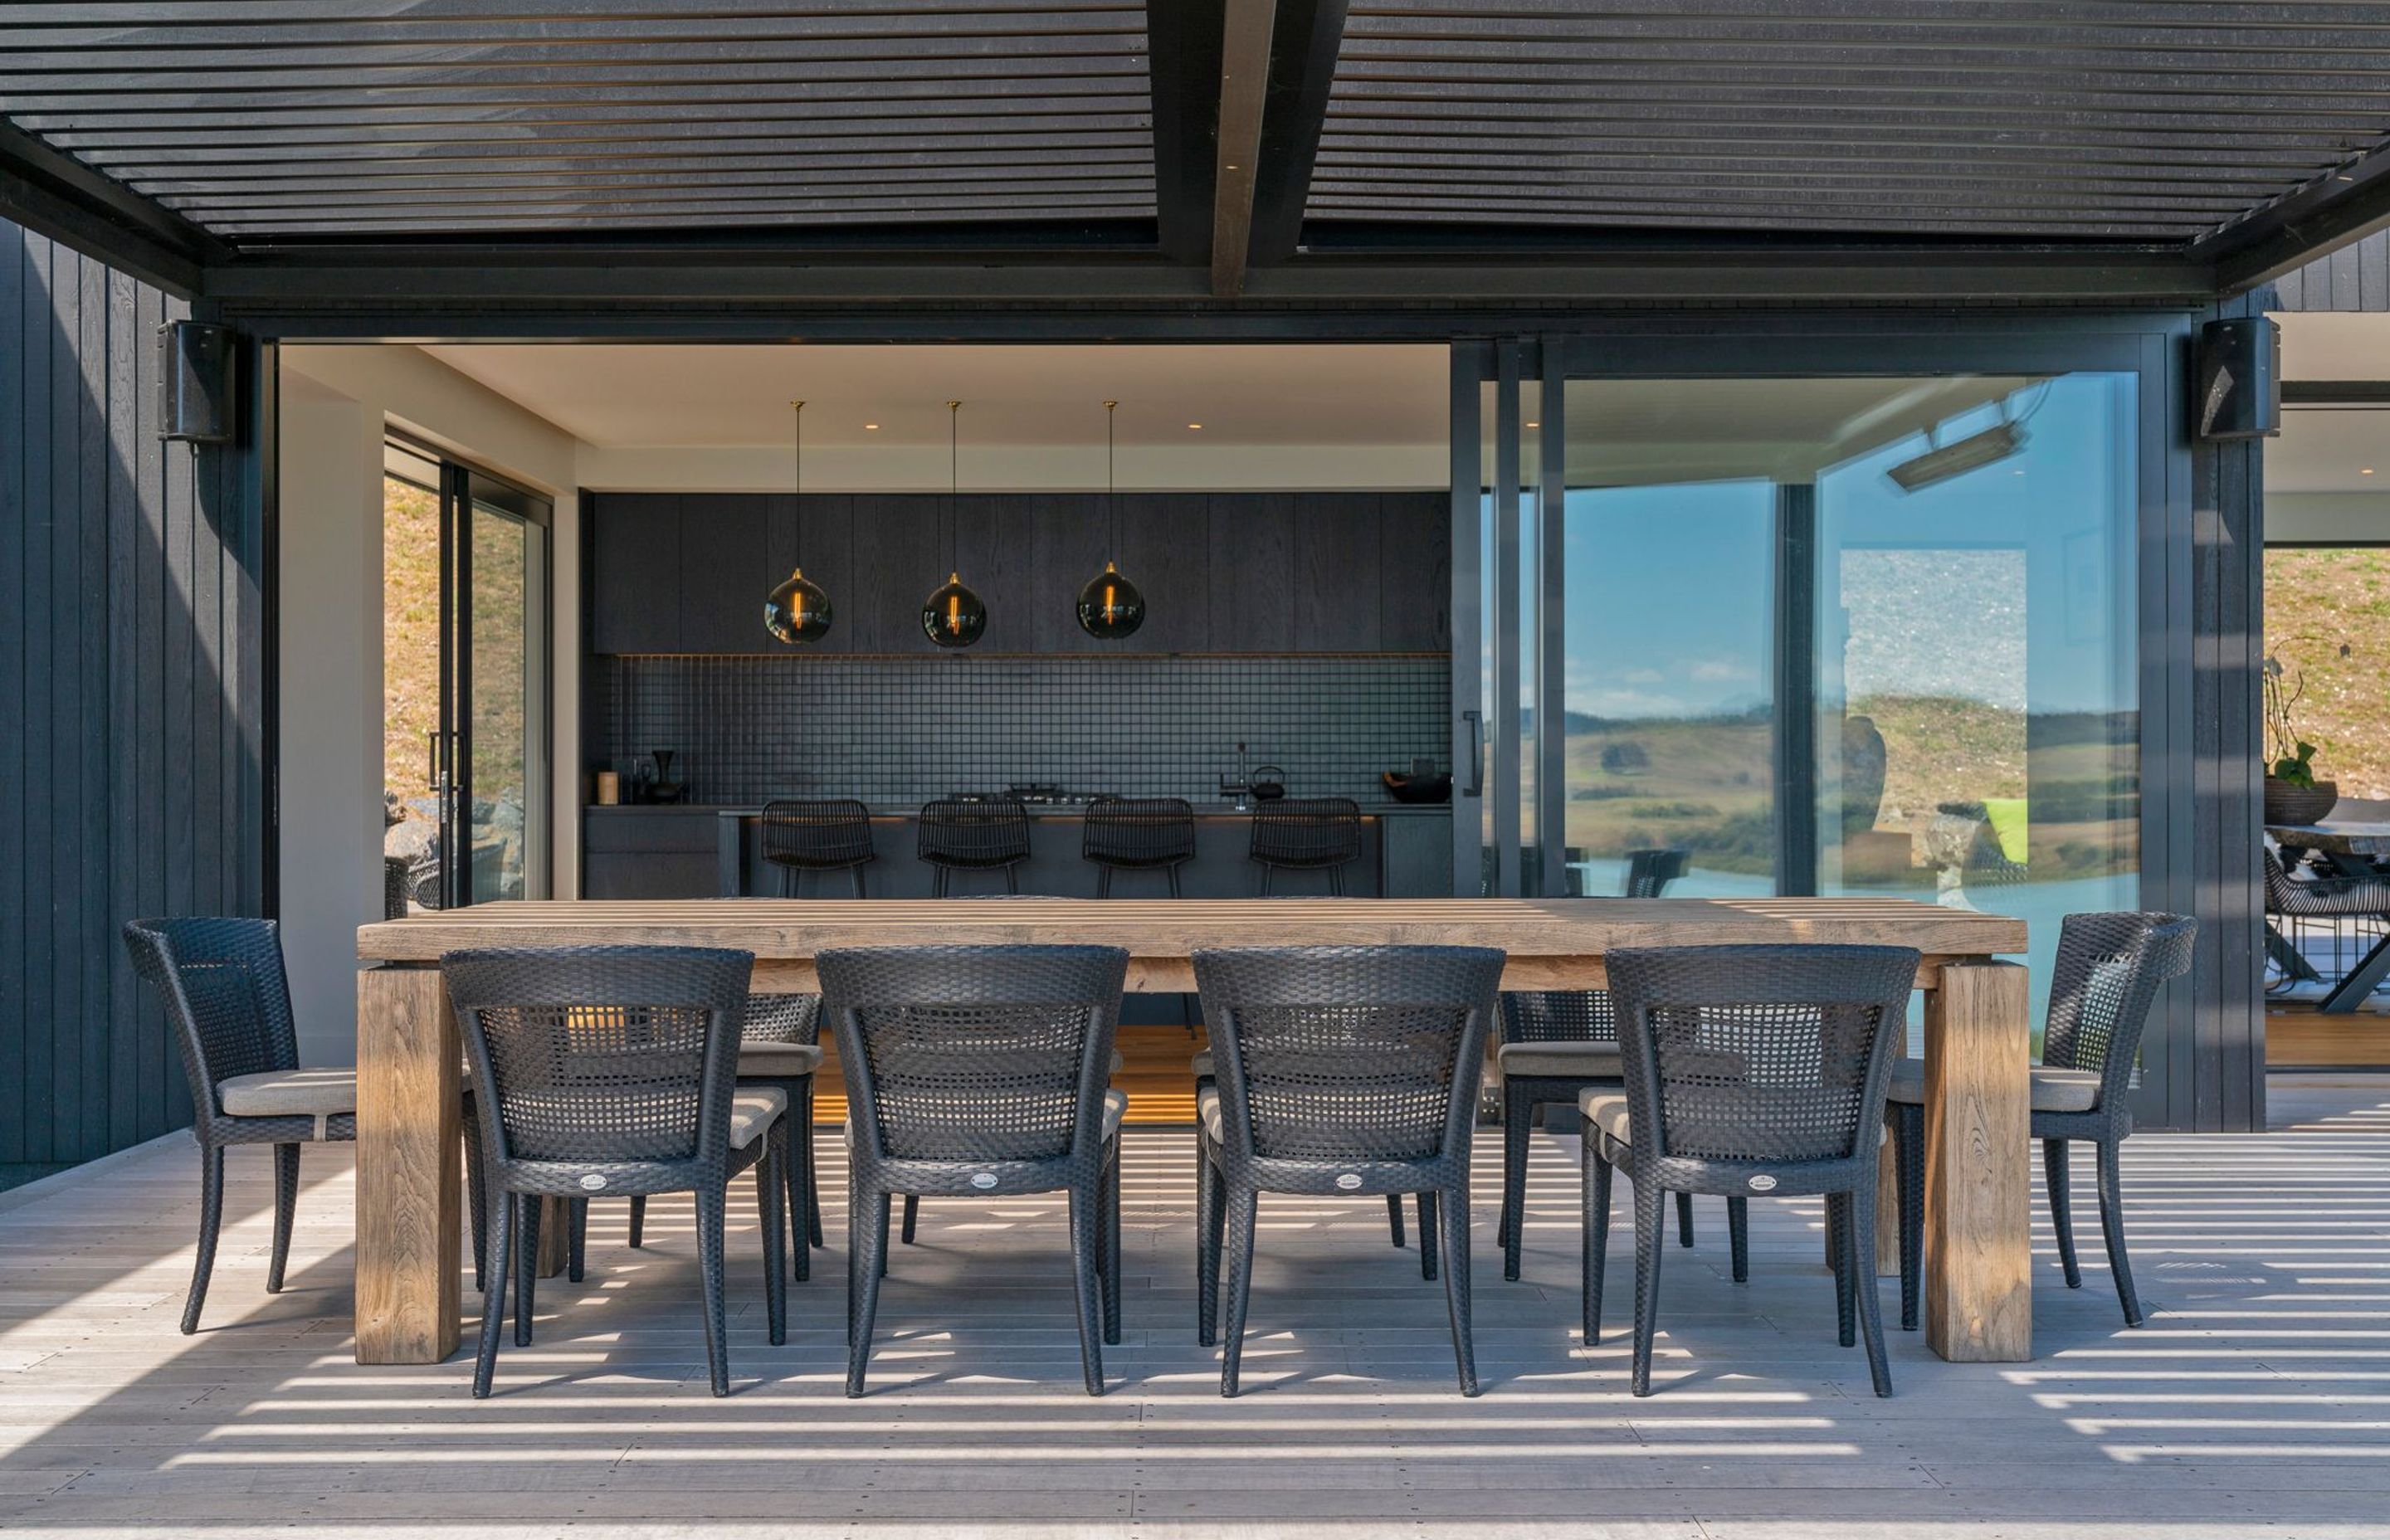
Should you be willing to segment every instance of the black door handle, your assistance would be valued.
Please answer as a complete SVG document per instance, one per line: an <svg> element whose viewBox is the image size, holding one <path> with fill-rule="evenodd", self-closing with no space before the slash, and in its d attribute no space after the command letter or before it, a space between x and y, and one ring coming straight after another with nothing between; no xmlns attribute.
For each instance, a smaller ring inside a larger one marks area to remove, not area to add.
<svg viewBox="0 0 2390 1540"><path fill-rule="evenodd" d="M1478 711L1471 710L1461 713L1470 729L1469 769L1470 781L1464 794L1471 797L1479 797L1483 795L1484 769L1482 729L1482 715Z"/></svg>

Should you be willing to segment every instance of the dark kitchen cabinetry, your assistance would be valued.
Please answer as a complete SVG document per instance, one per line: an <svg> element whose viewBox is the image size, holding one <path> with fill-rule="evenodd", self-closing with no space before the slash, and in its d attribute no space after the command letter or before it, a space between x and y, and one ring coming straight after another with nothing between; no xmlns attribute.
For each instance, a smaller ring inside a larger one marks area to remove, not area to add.
<svg viewBox="0 0 2390 1540"><path fill-rule="evenodd" d="M593 494L586 504L592 524L589 635L595 653L783 653L762 628L763 597L798 564L831 596L831 633L805 650L825 653L926 653L934 651L919 621L922 602L957 567L987 604L990 621L978 650L996 653L1231 653L1440 651L1449 648L1449 496L1443 492L1413 493L1137 493L1118 497L1117 532L1102 494L972 494L957 499L950 529L945 496L932 494ZM1111 558L1143 590L1149 608L1145 626L1125 643L1098 643L1076 625L1075 596Z"/></svg>

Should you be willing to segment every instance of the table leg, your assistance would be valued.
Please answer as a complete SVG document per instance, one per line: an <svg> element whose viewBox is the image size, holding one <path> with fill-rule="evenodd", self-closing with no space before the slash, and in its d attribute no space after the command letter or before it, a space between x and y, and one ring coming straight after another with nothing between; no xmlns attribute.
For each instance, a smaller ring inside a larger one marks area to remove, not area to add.
<svg viewBox="0 0 2390 1540"><path fill-rule="evenodd" d="M1923 1290L1928 1344L1947 1361L2018 1362L2031 1358L2029 1002L2026 969L2011 962L1944 965L1936 988L1927 997L1925 1040L1926 1149Z"/></svg>
<svg viewBox="0 0 2390 1540"><path fill-rule="evenodd" d="M2369 998L2386 975L2390 975L2390 935L2384 935L2329 994L2319 1008L2324 1014L2344 1014L2353 1012Z"/></svg>
<svg viewBox="0 0 2390 1540"><path fill-rule="evenodd" d="M379 967L359 974L355 1303L355 1357L359 1364L438 1363L455 1351L459 1341L460 1226L459 1029L438 969Z"/></svg>

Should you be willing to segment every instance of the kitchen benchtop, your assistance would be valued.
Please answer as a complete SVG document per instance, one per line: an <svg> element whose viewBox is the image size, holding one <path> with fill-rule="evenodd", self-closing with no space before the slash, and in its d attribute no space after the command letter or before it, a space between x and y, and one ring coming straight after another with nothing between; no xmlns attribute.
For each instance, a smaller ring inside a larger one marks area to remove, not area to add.
<svg viewBox="0 0 2390 1540"><path fill-rule="evenodd" d="M655 804L588 805L586 812L602 815L714 815L726 817L750 818L761 815L759 805L692 804ZM1449 816L1450 803L1407 804L1390 802L1360 804L1363 817ZM1085 804L1030 804L1026 810L1033 818L1078 819L1087 811ZM874 818L907 818L919 816L920 803L866 803ZM1193 812L1198 819L1244 819L1251 814L1220 804L1194 803Z"/></svg>

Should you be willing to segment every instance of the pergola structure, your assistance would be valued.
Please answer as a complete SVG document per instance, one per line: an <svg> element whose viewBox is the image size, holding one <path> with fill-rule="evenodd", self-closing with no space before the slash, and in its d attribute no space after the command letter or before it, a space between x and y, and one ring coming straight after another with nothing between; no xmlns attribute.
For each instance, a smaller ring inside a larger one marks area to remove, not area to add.
<svg viewBox="0 0 2390 1540"><path fill-rule="evenodd" d="M178 294L228 305L916 303L1293 304L2201 301L2235 294L2390 221L2390 37L2373 6L1929 0L1672 0L1661 6L1364 0L732 1L686 7L626 0L199 0L196 3L0 5L0 212Z"/></svg>

